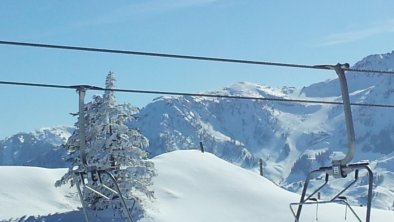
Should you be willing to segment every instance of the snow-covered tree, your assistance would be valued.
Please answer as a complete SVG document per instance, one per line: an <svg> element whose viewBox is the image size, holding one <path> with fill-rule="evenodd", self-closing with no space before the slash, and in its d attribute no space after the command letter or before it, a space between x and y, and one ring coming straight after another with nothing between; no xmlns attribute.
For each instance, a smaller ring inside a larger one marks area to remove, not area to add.
<svg viewBox="0 0 394 222"><path fill-rule="evenodd" d="M123 111L134 109L123 105L116 105L115 95L112 90L115 82L114 74L110 71L106 79L106 89L103 96L94 96L92 101L85 105L85 122L86 150L87 162L89 166L94 166L100 169L107 169L113 174L118 183L123 195L127 201L130 207L134 204L133 217L138 218L144 216L144 203L153 197L153 192L151 189L152 181L152 177L156 175L153 162L149 161L145 150L148 145L148 141L140 132L135 129L129 129L124 123L125 119L132 118ZM76 129L65 145L65 148L69 150L69 154L66 158L71 164L69 170L55 185L59 185L71 182L71 187L75 184L73 176L73 168L81 165L80 159L79 140L79 124L77 121ZM88 202L90 208L96 210L101 210L111 208L116 212L122 213L121 202L117 196L105 189L96 188L115 201L108 201L96 194L86 189L83 190L84 199ZM113 186L112 182L107 178L103 178L106 185Z"/></svg>

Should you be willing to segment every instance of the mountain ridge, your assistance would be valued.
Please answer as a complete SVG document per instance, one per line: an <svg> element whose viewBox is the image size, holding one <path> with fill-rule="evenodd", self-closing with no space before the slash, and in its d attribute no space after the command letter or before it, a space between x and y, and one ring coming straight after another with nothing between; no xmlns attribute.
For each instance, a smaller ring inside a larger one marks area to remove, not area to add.
<svg viewBox="0 0 394 222"><path fill-rule="evenodd" d="M139 129L150 141L148 151L152 157L167 152L184 149L199 149L199 143L202 142L206 150L225 160L248 169L256 169L259 159L263 159L264 176L281 186L296 192L300 191L299 185L305 178L308 172L321 166L327 166L331 164L332 157L338 153L345 153L347 148L346 130L344 125L343 108L337 105L297 103L221 98L210 98L190 96L181 96L171 97L159 97L143 108L130 111L137 118L130 118L127 123L129 127ZM385 201L374 201L374 206L386 209L391 207L394 191L389 184L394 178L393 172L394 166L394 121L389 108L352 107L354 124L356 133L357 149L354 161L369 160L377 175L376 183L380 186L374 190L376 195L384 197ZM259 97L286 99L304 99L332 101L341 101L338 79L331 79L299 89L292 87L275 88L254 83L240 82L209 93L221 95ZM362 103L389 104L394 100L394 80L392 75L348 72L347 75L351 102ZM392 70L394 66L394 51L380 55L371 55L357 63L351 68L362 69ZM363 205L362 194L365 175L361 175L359 187L348 192L355 193L352 202ZM333 190L339 187L343 184L333 184Z"/></svg>

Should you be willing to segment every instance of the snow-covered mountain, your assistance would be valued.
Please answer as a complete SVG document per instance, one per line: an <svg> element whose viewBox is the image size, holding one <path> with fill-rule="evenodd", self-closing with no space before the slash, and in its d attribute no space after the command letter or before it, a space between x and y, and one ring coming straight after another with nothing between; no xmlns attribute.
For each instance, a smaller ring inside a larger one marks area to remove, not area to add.
<svg viewBox="0 0 394 222"><path fill-rule="evenodd" d="M264 161L264 176L281 186L296 192L300 191L300 181L303 181L310 170L330 165L332 157L338 152L346 152L346 134L342 106L327 105L227 99L223 98L208 98L185 96L176 97L159 97L142 109L134 109L129 112L138 118L131 118L128 125L141 131L151 141L148 150L152 157L171 151L183 149L199 149L200 140L205 149L223 159L240 166L254 170L260 158ZM369 160L375 173L374 206L387 209L392 206L394 198L394 190L392 186L394 179L394 120L391 108L384 108L352 106L357 144L357 150L354 161ZM65 136L57 136L49 130L47 136L53 140L47 140L45 136L40 137L33 134L18 134L0 142L0 159L3 165L30 165L51 167L64 166L64 162L60 161L63 150L51 149L59 144L54 141L64 141ZM316 100L341 101L339 84L336 78L298 89L291 87L275 88L253 83L241 82L210 93L223 95ZM394 104L394 76L385 74L357 73L348 72L347 76L352 102L359 103ZM385 54L368 56L356 64L351 68L360 69L394 70L394 52ZM352 195L351 202L365 204L363 198L366 192L366 174L362 174L356 186L349 191ZM336 182L330 186L329 193L342 186L344 182ZM45 151L31 151L34 146Z"/></svg>
<svg viewBox="0 0 394 222"><path fill-rule="evenodd" d="M43 128L30 133L19 133L0 141L0 165L6 165L10 166L14 165L37 166L52 168L64 167L68 165L61 158L67 152L60 146L65 143L70 136L73 130L73 127L58 126L60 127Z"/></svg>
<svg viewBox="0 0 394 222"><path fill-rule="evenodd" d="M131 127L139 128L150 141L149 150L153 157L158 154L179 149L199 149L199 140L203 142L205 149L228 161L247 168L256 168L258 158L263 158L264 166L264 175L279 185L293 191L300 192L301 188L300 183L310 171L321 166L330 166L334 151L345 152L347 141L342 107L329 105L292 104L281 102L275 102L187 97L165 97L158 99L141 110L136 121L130 123ZM373 206L386 209L391 207L394 199L393 178L394 155L391 135L393 131L394 120L389 117L390 109L380 109L365 107L353 107L358 149L354 161L365 160L370 160L375 173L375 195ZM302 92L292 88L276 89L255 84L247 83L239 83L216 92L222 95L287 98L291 99L298 98L309 99ZM362 179L348 191L353 194L348 198L355 204L366 204L365 196L367 188L365 174L361 174ZM371 103L366 92L352 92L351 98L353 102ZM344 186L345 182L340 181L332 184L325 192L329 195ZM331 96L319 99L341 101L340 96ZM389 99L372 102L375 103L390 103Z"/></svg>
<svg viewBox="0 0 394 222"><path fill-rule="evenodd" d="M147 208L147 217L138 222L205 222L274 221L281 222L294 220L289 208L289 203L299 201L299 195L287 191L278 187L270 181L256 173L241 168L220 159L211 154L197 151L177 151L157 156L153 160L158 171L158 175L154 180L153 188L156 198ZM22 222L39 221L51 222L60 221L68 222L75 221L83 221L83 213L77 209L81 207L77 197L76 189L66 186L55 188L54 183L67 169L49 169L26 167L4 167L0 168L0 177L5 179L0 189L0 221L18 221ZM304 206L301 217L301 221L315 221L317 216L319 221L331 222L343 221L346 215L346 221L358 221L349 210L345 214L345 206L337 204L324 205L320 204L316 212L316 206ZM392 220L394 212L373 209L371 221L387 222ZM124 221L124 219L112 218L110 213L102 212L92 221ZM353 207L363 220L365 217L365 207ZM93 216L95 212L89 211L89 215Z"/></svg>
<svg viewBox="0 0 394 222"><path fill-rule="evenodd" d="M150 141L149 153L153 156L166 152L181 149L198 149L200 140L204 143L205 149L226 160L247 168L255 168L260 157L264 162L264 175L276 183L294 191L300 191L299 182L305 179L308 172L321 166L330 165L333 155L337 152L346 152L347 142L342 106L244 100L238 100L223 98L207 98L183 96L179 97L159 97L140 111L137 119L128 124L139 129ZM386 209L391 207L394 199L394 191L390 182L394 180L394 119L391 114L393 109L356 106L352 107L357 141L357 151L354 161L369 160L376 174L374 195L381 197L375 199L374 205ZM299 90L291 87L274 88L258 84L241 82L212 93L223 95L316 100L341 101L340 87L337 78L305 87ZM393 75L357 73L349 72L347 76L352 102L357 103L392 104L394 100L394 79ZM390 70L394 68L394 52L386 54L368 56L351 68L362 69ZM367 179L363 178L350 192L355 194L353 201L362 204L366 204L361 200L366 188L359 190ZM339 183L331 186L333 190L343 184Z"/></svg>

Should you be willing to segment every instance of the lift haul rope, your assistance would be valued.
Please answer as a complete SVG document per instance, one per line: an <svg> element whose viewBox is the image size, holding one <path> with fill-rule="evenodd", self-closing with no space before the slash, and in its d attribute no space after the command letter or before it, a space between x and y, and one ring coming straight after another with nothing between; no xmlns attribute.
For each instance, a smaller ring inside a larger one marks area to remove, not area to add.
<svg viewBox="0 0 394 222"><path fill-rule="evenodd" d="M213 57L197 56L149 52L121 50L73 46L46 44L32 43L26 42L6 41L0 40L0 44L5 45L28 47L44 48L68 50L120 54L133 55L140 56L161 57L178 59L197 60L217 62L223 62L244 64L286 67L311 69L330 70L334 70L334 66L330 65L308 65L294 64L259 61L235 59ZM174 95L183 96L209 97L216 98L243 99L285 102L301 103L320 104L343 105L343 102L312 100L293 99L277 98L269 98L257 97L241 96L219 95L203 93L190 93L180 92L160 91L146 90L124 89L111 89L112 91L117 92L137 93L146 94ZM81 85L71 86L35 83L0 81L0 84L26 86L53 88L75 89L84 88L87 90L97 90L102 91L109 90L97 86ZM342 69L346 71L383 74L390 74L394 75L394 71L374 70L354 69L347 67ZM388 104L351 103L352 106L366 106L371 107L394 108L394 105Z"/></svg>
<svg viewBox="0 0 394 222"><path fill-rule="evenodd" d="M224 95L211 94L203 93L189 93L181 92L159 91L145 90L123 89L106 89L101 87L86 85L75 85L71 86L63 85L48 84L36 83L16 82L4 81L0 81L0 84L6 85L29 86L34 87L51 88L68 89L72 89L76 90L82 88L87 90L102 91L109 91L130 93L149 94L163 95L186 96L204 97L215 98L222 98L235 99L250 100L271 101L280 102L301 103L318 104L343 105L343 102L328 101L316 100L288 99L283 98L261 97L238 96ZM382 104L356 103L350 103L350 105L355 106L377 107L384 108L394 108L394 105Z"/></svg>
<svg viewBox="0 0 394 222"><path fill-rule="evenodd" d="M178 59L195 60L218 62L236 63L243 64L260 65L271 66L288 67L297 68L314 69L329 70L333 70L333 66L321 65L309 65L295 64L272 62L237 59L226 58L212 57L201 56L187 55L173 54L139 51L121 50L89 47L71 46L64 45L46 44L24 42L8 41L0 40L0 44L5 45L9 45L27 47L46 48L78 51L97 52L105 53L120 54L140 56L161 57ZM345 68L342 70L346 71L372 73L389 74L394 75L394 71L358 69L349 68Z"/></svg>

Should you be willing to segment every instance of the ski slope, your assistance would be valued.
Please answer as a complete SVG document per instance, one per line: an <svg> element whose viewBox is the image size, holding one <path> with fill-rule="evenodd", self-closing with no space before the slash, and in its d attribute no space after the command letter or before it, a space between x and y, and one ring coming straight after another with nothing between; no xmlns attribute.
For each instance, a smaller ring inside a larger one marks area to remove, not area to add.
<svg viewBox="0 0 394 222"><path fill-rule="evenodd" d="M281 188L257 174L226 162L209 153L189 150L190 151L177 151L160 155L153 159L159 174L154 181L154 187L156 199L147 207L149 218L144 218L139 222L238 222L243 221L254 222L269 221L282 222L295 221L289 209L289 203L299 201L299 195L292 193ZM49 169L26 167L0 167L0 175L2 182L0 189L0 221L18 221L17 218L25 217L21 221L74 221L78 218L83 221L82 213L76 209L80 206L76 195L75 188L70 189L67 187L55 188L53 184L64 173L65 169ZM332 204L330 205L319 205L318 222L332 222L345 221L345 206ZM372 209L372 221L381 222L392 221L394 217L394 212ZM316 206L309 206L304 208L301 221L316 221ZM365 207L354 207L364 220ZM348 209L346 222L356 221ZM101 218L100 222L105 221L109 218Z"/></svg>
<svg viewBox="0 0 394 222"><path fill-rule="evenodd" d="M56 188L54 185L55 181L57 180L65 173L66 169L50 169L34 167L10 166L2 166L0 169L0 176L1 180L0 189L0 221L7 220L13 218L20 218L24 216L37 215L46 215L56 213L62 213L76 210L80 205L78 199L72 197L76 195L76 190L71 189L67 186Z"/></svg>

